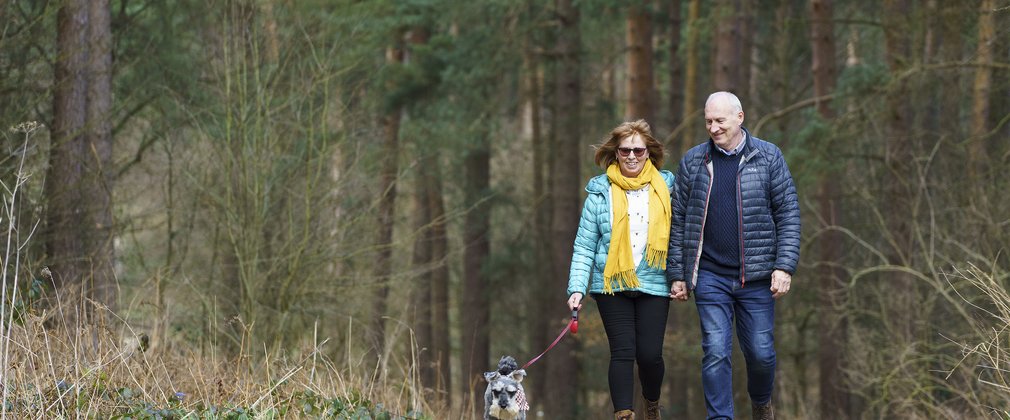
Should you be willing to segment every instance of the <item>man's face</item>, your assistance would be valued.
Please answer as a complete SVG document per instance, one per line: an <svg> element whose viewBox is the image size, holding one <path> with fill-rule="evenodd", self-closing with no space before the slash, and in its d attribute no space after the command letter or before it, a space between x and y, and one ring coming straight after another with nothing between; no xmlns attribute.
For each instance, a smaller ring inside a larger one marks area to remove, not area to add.
<svg viewBox="0 0 1010 420"><path fill-rule="evenodd" d="M732 150L738 146L743 137L741 126L744 120L744 115L743 111L737 111L734 106L722 100L716 99L706 105L705 110L705 120L708 133L717 146L725 150Z"/></svg>

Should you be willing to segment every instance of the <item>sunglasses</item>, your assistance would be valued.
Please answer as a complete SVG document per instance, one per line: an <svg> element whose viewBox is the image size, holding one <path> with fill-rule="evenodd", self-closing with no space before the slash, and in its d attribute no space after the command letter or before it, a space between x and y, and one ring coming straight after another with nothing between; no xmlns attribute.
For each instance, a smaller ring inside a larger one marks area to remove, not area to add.
<svg viewBox="0 0 1010 420"><path fill-rule="evenodd" d="M620 147L617 149L621 157L627 157L633 152L636 157L642 157L648 149L646 148L628 148Z"/></svg>

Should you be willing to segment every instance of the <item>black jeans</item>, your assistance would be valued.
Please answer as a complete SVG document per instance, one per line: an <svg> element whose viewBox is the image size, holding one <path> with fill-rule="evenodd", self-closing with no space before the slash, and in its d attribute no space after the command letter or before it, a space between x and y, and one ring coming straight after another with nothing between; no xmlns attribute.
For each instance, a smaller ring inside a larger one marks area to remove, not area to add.
<svg viewBox="0 0 1010 420"><path fill-rule="evenodd" d="M611 396L615 412L633 407L633 365L637 361L639 374L643 395L648 401L658 401L660 394L665 368L662 352L670 301L667 296L656 296L638 292L624 292L613 295L593 294L601 316L610 346L610 360L608 377Z"/></svg>

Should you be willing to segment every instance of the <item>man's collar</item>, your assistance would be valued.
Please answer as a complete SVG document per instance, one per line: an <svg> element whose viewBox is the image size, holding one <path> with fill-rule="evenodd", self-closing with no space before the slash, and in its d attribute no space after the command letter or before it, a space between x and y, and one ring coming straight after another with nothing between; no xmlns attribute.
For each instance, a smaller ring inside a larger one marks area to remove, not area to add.
<svg viewBox="0 0 1010 420"><path fill-rule="evenodd" d="M736 147L732 150L726 151L728 150L723 149L717 145L715 145L715 148L724 154L728 156L733 156L738 154L742 152L746 144L747 133L743 130L741 130L742 139Z"/></svg>

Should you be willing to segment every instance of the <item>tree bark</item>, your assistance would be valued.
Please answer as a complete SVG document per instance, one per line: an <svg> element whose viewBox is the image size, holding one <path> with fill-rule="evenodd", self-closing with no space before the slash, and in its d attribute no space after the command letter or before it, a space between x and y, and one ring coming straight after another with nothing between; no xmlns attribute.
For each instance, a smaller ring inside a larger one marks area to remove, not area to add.
<svg viewBox="0 0 1010 420"><path fill-rule="evenodd" d="M668 97L668 111L666 115L666 125L671 130L675 129L682 122L684 105L684 83L683 66L679 52L682 40L681 34L682 30L682 0L673 0L668 3L668 37L669 43L668 54L669 58L667 71L669 76ZM666 145L671 152L678 152L679 148L675 139L671 138L671 144Z"/></svg>
<svg viewBox="0 0 1010 420"><path fill-rule="evenodd" d="M553 144L554 136L544 132L543 118L556 118L557 113L552 111L556 103L549 100L555 90L553 86L557 79L553 76L558 72L557 57L553 54L546 54L542 65L533 54L532 45L537 45L538 40L527 38L528 46L525 50L528 123L531 145L533 153L533 189L535 197L532 210L534 227L532 233L535 266L533 274L541 279L550 279L553 275L550 232L552 208L551 187L547 181L548 175L547 150L556 150ZM530 345L534 350L551 342L551 319L545 316L530 316L529 323L531 332L529 339ZM542 291L536 288L530 288L530 300L535 306L537 313L544 314L549 313L557 307L557 296ZM532 381L526 388L532 391L531 395L546 395L547 379ZM546 404L546 400L538 399L531 403L531 410L539 410ZM537 7L550 7L546 5L538 6L541 2L532 0L527 3L532 16ZM555 125L552 120L548 126L554 131ZM536 33L531 31L526 34L531 38ZM548 38L550 33L542 33L543 38Z"/></svg>
<svg viewBox="0 0 1010 420"><path fill-rule="evenodd" d="M88 13L86 1L67 1L57 13L57 53L54 71L55 75L53 133L52 147L47 178L49 200L47 218L49 232L48 239L48 252L52 259L53 280L58 288L82 281L84 273L79 262L84 250L74 221L81 215L82 210L79 205L81 198L80 190L84 169L80 159L84 154L87 83L87 43Z"/></svg>
<svg viewBox="0 0 1010 420"><path fill-rule="evenodd" d="M739 22L737 15L734 11L738 9L735 0L717 0L713 11L716 24L716 32L714 62L714 88L718 91L727 91L740 94L740 82L739 73L741 65Z"/></svg>
<svg viewBox="0 0 1010 420"><path fill-rule="evenodd" d="M113 246L114 230L112 211L112 190L115 171L112 165L112 49L111 16L109 0L92 0L88 2L89 14L88 24L90 35L88 65L88 77L86 121L88 155L86 170L89 175L81 193L84 200L91 199L89 216L82 225L87 230L83 239L88 242L86 255L90 255L93 298L115 311L117 292L114 264L115 254Z"/></svg>
<svg viewBox="0 0 1010 420"><path fill-rule="evenodd" d="M429 167L430 173L426 173L427 182L426 189L428 211L432 219L430 228L431 258L432 269L431 278L431 303L432 311L431 331L432 359L435 364L435 381L433 386L439 395L444 395L447 403L451 403L450 393L451 387L450 334L448 310L449 306L449 288L448 249L441 179L437 156L432 156Z"/></svg>
<svg viewBox="0 0 1010 420"><path fill-rule="evenodd" d="M773 47L769 49L769 55L775 58L769 60L770 64L769 78L774 78L773 85L784 86L789 86L793 77L791 70L794 65L790 47L795 41L794 36L789 30L789 22L794 18L793 1L787 0L782 0L777 2L775 10L774 35L772 43ZM793 90L788 88L779 88L769 95L767 100L762 100L766 109L778 109L786 107L792 103ZM788 119L782 117L777 123L779 132L788 132Z"/></svg>
<svg viewBox="0 0 1010 420"><path fill-rule="evenodd" d="M376 244L379 252L376 257L374 279L376 286L373 298L373 313L369 332L375 356L381 361L385 351L385 324L384 319L387 315L387 303L391 279L391 270L392 240L396 199L396 181L398 169L399 141L399 132L403 111L402 105L396 103L392 109L388 109L382 118L381 161L379 172L379 186L381 190L377 208L377 233ZM386 62L391 65L403 64L404 52L399 44L400 40L398 35L395 41L396 45L386 48Z"/></svg>
<svg viewBox="0 0 1010 420"><path fill-rule="evenodd" d="M552 182L553 202L551 225L552 275L545 290L566 291L575 235L579 218L580 196L580 116L580 62L581 38L579 32L579 11L572 0L556 0L556 16L560 19L555 47L559 59L556 86L556 121L554 145L556 150L567 151L556 156L553 166ZM577 383L579 367L576 340L562 340L552 351L555 355L547 360L545 380L546 386L544 397L546 418L575 418L578 397L577 388L571 385ZM566 307L563 298L557 301L553 309L541 315L557 322L549 322L546 335L556 334L564 324ZM548 343L542 343L536 348L545 348Z"/></svg>
<svg viewBox="0 0 1010 420"><path fill-rule="evenodd" d="M279 54L280 44L277 27L278 27L274 11L274 0L259 0L261 12L263 17L263 28L265 32L265 40L266 44L264 50L264 57L267 64L277 64L279 60Z"/></svg>
<svg viewBox="0 0 1010 420"><path fill-rule="evenodd" d="M654 125L654 109L653 102L654 91L652 33L652 17L648 6L637 3L629 7L626 22L626 38L628 54L627 105L625 120L630 121L644 119Z"/></svg>
<svg viewBox="0 0 1010 420"><path fill-rule="evenodd" d="M415 237L412 256L414 271L419 273L413 287L411 303L414 307L412 316L416 340L417 354L416 359L419 369L421 384L427 389L437 390L440 382L438 376L438 354L435 350L434 323L434 281L433 268L435 264L433 227L436 222L434 214L436 210L432 198L437 171L437 155L431 152L424 152L420 156L413 197L415 213L414 232ZM427 43L429 36L428 29L418 26L407 33L408 48L404 56L404 64L413 65L413 47ZM418 138L415 150L420 151L425 150L430 139Z"/></svg>
<svg viewBox="0 0 1010 420"><path fill-rule="evenodd" d="M684 98L683 115L681 124L686 124L683 133L680 144L680 149L682 153L694 146L697 141L694 137L695 130L691 121L700 119L696 114L701 108L698 103L697 92L699 59L698 55L700 7L700 0L690 0L688 7L688 16L687 20L688 32L685 57Z"/></svg>
<svg viewBox="0 0 1010 420"><path fill-rule="evenodd" d="M488 238L490 209L487 202L483 201L488 196L490 185L490 149L486 133L473 140L468 155L464 157L465 162L466 202L471 209L465 216L463 236L465 249L464 254L462 326L461 338L463 385L468 392L474 408L479 409L478 403L484 391L483 372L488 369L490 358L490 345L488 329L490 314L488 295L488 277L484 269L490 254L490 246Z"/></svg>
<svg viewBox="0 0 1010 420"><path fill-rule="evenodd" d="M969 161L967 165L971 173L973 184L977 184L981 179L987 164L986 146L987 142L985 136L989 131L990 95L992 87L992 68L985 65L993 63L993 45L995 41L995 31L994 18L995 0L981 0L979 7L978 28L978 41L976 51L976 61L983 64L976 67L972 93L972 114L971 137L969 145Z"/></svg>
<svg viewBox="0 0 1010 420"><path fill-rule="evenodd" d="M756 28L754 23L755 19L754 15L755 11L754 4L756 0L738 0L737 6L738 46L737 54L739 58L739 65L736 72L738 92L735 93L742 97L746 98L747 103L751 104L750 109L754 109L753 98L747 96L751 91L752 49L754 45L755 33Z"/></svg>
<svg viewBox="0 0 1010 420"><path fill-rule="evenodd" d="M431 268L433 264L432 239L429 233L433 219L429 203L430 187L429 177L431 171L429 167L433 160L426 156L421 158L421 163L416 177L413 197L414 219L414 239L412 258L413 271L418 274L413 283L410 303L413 308L411 319L416 343L416 359L421 383L424 388L432 388L436 387L435 366L432 349L433 337L432 331L433 291L432 287L433 279ZM420 145L416 150L423 150Z"/></svg>
<svg viewBox="0 0 1010 420"><path fill-rule="evenodd" d="M64 3L57 15L57 55L55 67L53 138L47 181L49 199L47 215L47 244L56 287L72 286L75 293L82 284L84 295L114 310L117 297L114 267L115 254L113 246L114 229L112 214L112 169L111 103L112 47L109 0L84 1L72 0Z"/></svg>
<svg viewBox="0 0 1010 420"><path fill-rule="evenodd" d="M821 312L818 331L820 349L818 353L820 374L821 418L851 418L850 399L843 372L845 368L844 358L847 339L847 325L842 314L841 301L844 291L845 272L840 268L844 239L840 233L832 231L821 236L819 243L821 264L817 275L823 286L818 289ZM812 63L811 67L814 84L814 97L820 98L833 93L837 78L837 69L832 0L810 0ZM822 216L828 226L840 226L841 193L838 181L839 171L833 169L823 175L820 181L818 205ZM816 108L822 119L830 123L836 116L829 100L817 102Z"/></svg>
<svg viewBox="0 0 1010 420"><path fill-rule="evenodd" d="M916 138L912 132L913 110L908 100L910 88L907 80L896 80L887 93L885 164L887 172L882 190L886 200L882 204L890 247L886 253L889 263L897 266L914 267L919 247L916 241L914 232L917 216L915 201L919 182L915 162ZM915 14L910 0L884 0L884 39L888 65L892 74L897 74L905 70L913 59L911 46L915 36L915 29L909 17ZM902 290L892 300L890 319L896 343L910 343L918 339L921 330L914 311L918 304L918 282L908 273L895 273L892 277L896 290Z"/></svg>

